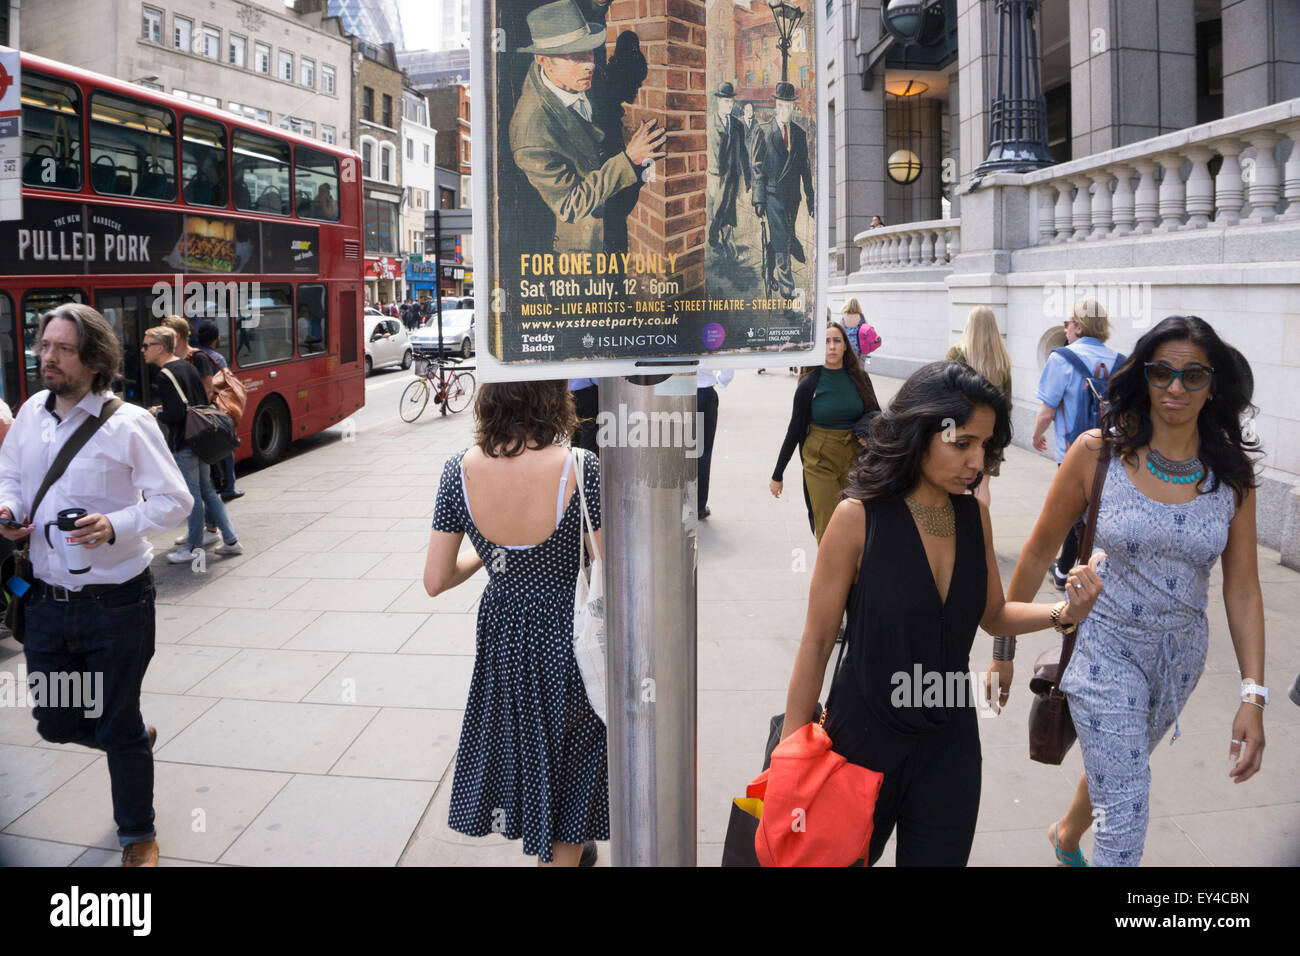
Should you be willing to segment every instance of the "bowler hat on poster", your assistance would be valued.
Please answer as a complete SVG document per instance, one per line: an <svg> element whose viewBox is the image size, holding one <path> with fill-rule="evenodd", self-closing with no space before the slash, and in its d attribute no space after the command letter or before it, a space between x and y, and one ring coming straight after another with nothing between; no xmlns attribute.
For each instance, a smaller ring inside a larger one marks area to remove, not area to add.
<svg viewBox="0 0 1300 956"><path fill-rule="evenodd" d="M605 43L606 32L604 27L598 24L589 23L574 0L556 0L529 13L526 18L532 41L531 45L522 48L517 52L544 55L558 55L578 53L594 50Z"/></svg>
<svg viewBox="0 0 1300 956"><path fill-rule="evenodd" d="M715 93L716 98L735 99L736 95L734 85L730 82L722 82Z"/></svg>
<svg viewBox="0 0 1300 956"><path fill-rule="evenodd" d="M779 101L784 101L793 102L797 100L798 96L795 86L791 83L786 81L782 81L777 84L775 89L774 98Z"/></svg>

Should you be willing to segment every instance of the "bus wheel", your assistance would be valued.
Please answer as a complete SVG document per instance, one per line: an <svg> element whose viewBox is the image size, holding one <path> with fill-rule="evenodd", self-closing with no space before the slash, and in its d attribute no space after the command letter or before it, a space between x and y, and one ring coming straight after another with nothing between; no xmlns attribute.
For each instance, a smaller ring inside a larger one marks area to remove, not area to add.
<svg viewBox="0 0 1300 956"><path fill-rule="evenodd" d="M252 450L252 459L256 465L261 466L272 464L281 458L288 446L290 438L290 422L288 412L280 398L272 396L263 401L258 407L251 430Z"/></svg>

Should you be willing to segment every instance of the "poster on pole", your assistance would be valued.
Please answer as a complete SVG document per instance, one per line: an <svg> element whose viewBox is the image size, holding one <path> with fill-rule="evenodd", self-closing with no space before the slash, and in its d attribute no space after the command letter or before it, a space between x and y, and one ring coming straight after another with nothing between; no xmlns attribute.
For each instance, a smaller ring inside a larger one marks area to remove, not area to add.
<svg viewBox="0 0 1300 956"><path fill-rule="evenodd" d="M490 381L641 374L656 371L810 364L824 352L827 225L816 204L829 177L817 39L824 6L815 0L673 0L665 6L620 0L488 0L474 6L475 255L478 265L476 347L481 378Z"/></svg>

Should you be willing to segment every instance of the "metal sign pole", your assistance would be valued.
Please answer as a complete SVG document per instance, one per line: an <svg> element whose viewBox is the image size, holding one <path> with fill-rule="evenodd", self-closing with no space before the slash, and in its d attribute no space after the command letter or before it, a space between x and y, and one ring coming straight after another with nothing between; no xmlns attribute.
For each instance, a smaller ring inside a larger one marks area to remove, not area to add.
<svg viewBox="0 0 1300 956"><path fill-rule="evenodd" d="M696 503L697 460L703 438L696 426L697 394L693 374L688 382L656 388L667 376L599 379L601 442L603 540L608 681L608 756L612 853L614 866L694 866L696 862L696 724L697 702L696 647ZM685 442L664 441L678 422Z"/></svg>

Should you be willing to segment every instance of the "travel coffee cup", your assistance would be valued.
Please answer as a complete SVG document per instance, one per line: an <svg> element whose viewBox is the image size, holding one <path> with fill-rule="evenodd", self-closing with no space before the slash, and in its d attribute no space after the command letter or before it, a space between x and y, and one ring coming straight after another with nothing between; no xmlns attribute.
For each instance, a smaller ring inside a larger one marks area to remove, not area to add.
<svg viewBox="0 0 1300 956"><path fill-rule="evenodd" d="M91 555L83 545L70 536L77 529L76 522L88 514L84 508L70 508L59 511L56 521L47 522L44 527L44 533L48 544L61 555L66 570L72 574L80 574L88 572L91 566ZM50 529L53 525L58 527L57 543L50 541Z"/></svg>

